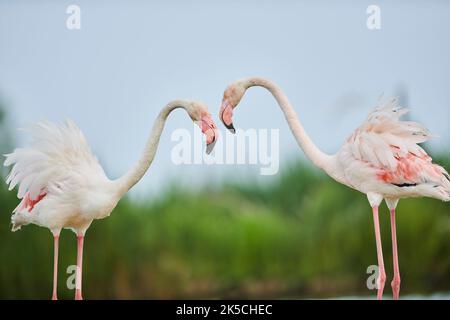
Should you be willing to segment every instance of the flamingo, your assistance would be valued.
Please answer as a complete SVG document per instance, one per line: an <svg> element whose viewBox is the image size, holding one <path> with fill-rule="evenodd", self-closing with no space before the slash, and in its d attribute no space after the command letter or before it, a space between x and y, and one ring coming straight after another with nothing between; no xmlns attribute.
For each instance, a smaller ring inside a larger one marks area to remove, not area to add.
<svg viewBox="0 0 450 320"><path fill-rule="evenodd" d="M6 155L5 166L14 165L6 181L11 191L18 185L18 198L22 200L11 216L13 232L30 223L50 229L54 238L54 267L52 300L57 300L58 245L61 228L71 229L77 235L77 263L75 300L82 300L82 290L81 292L83 245L85 233L94 220L108 217L119 201L144 175L153 161L167 117L174 109L181 108L185 109L192 120L199 125L206 137L207 153L211 152L218 134L217 128L204 104L194 101L176 100L167 104L161 111L155 121L149 138L138 162L119 179L110 180L93 154L81 130L70 120L60 124L48 122L42 122L32 126L29 130L33 137L32 144L25 148L20 148Z"/></svg>
<svg viewBox="0 0 450 320"><path fill-rule="evenodd" d="M304 129L286 95L275 83L265 78L253 77L233 82L225 89L219 116L226 128L235 133L232 117L234 108L238 105L248 88L258 86L267 89L276 99L298 144L313 164L325 172L336 181L365 194L372 209L374 223L378 264L377 289L377 299L382 299L386 276L383 257L378 214L380 205L384 199L390 211L392 244L393 250L393 280L391 284L394 299L399 299L400 285L400 273L398 259L395 216L399 199L414 197L429 197L450 202L450 178L448 173L443 167L433 163L431 157L418 145L433 137L422 124L410 121L403 121L399 118L409 111L398 106L397 100L393 99L376 108L345 142L336 154L329 155L321 151L312 141Z"/></svg>

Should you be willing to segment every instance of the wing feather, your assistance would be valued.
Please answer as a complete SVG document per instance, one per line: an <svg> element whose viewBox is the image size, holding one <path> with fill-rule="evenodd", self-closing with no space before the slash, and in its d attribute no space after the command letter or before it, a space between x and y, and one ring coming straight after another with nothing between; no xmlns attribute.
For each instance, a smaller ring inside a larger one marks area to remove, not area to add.
<svg viewBox="0 0 450 320"><path fill-rule="evenodd" d="M73 171L81 171L86 173L87 175L104 174L103 170L99 164L96 157L92 154L91 150L83 134L73 121L69 120L60 124L56 124L48 121L35 124L27 130L32 136L31 144L25 148L19 148L10 154L5 155L6 159L4 163L5 166L13 166L11 171L6 180L10 190L19 185L18 198L22 199L29 193L30 200L35 200L53 183L60 183L66 179L68 174Z"/></svg>
<svg viewBox="0 0 450 320"><path fill-rule="evenodd" d="M429 140L434 137L424 125L411 121L402 121L400 117L406 114L409 110L397 106L397 99L392 99L382 106L377 108L370 114L365 122L358 128L350 139L352 156L374 168L379 169L380 174L380 178L386 182L398 184L413 183L435 183L440 185L444 184L447 185L447 178L448 174L445 169L433 163L431 158L419 144Z"/></svg>

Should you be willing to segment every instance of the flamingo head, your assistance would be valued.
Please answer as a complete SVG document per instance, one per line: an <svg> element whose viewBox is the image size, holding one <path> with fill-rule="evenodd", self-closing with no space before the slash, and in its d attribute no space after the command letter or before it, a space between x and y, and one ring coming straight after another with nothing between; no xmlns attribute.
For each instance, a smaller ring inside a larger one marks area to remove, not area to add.
<svg viewBox="0 0 450 320"><path fill-rule="evenodd" d="M217 127L212 118L205 104L198 102L192 102L192 107L190 111L189 109L189 114L192 120L199 126L203 133L206 137L206 153L209 154L211 153L214 147L218 137L218 131Z"/></svg>
<svg viewBox="0 0 450 320"><path fill-rule="evenodd" d="M238 105L244 94L246 89L242 81L235 81L228 86L224 92L223 98L220 111L220 118L224 125L230 132L235 133L235 129L233 125L233 119L232 121L233 112L234 108Z"/></svg>

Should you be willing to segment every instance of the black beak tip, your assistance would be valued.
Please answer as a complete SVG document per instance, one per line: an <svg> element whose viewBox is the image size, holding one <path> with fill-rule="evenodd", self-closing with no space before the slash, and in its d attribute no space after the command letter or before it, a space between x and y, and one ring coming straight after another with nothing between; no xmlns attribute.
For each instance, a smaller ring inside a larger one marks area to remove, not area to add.
<svg viewBox="0 0 450 320"><path fill-rule="evenodd" d="M228 125L225 124L225 126L231 133L235 134L236 132L235 127L234 129L233 123L231 123Z"/></svg>
<svg viewBox="0 0 450 320"><path fill-rule="evenodd" d="M209 154L207 155L211 154L211 153L213 150L216 143L216 140L215 140L209 144L207 144L206 149L206 154Z"/></svg>

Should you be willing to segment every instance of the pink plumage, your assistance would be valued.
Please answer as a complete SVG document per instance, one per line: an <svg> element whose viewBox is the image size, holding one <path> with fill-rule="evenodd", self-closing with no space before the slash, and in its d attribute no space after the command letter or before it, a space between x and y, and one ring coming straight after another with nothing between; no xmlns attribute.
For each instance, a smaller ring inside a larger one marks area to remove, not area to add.
<svg viewBox="0 0 450 320"><path fill-rule="evenodd" d="M450 201L450 178L448 172L442 167L433 163L432 158L418 145L429 140L433 137L426 128L419 123L401 120L401 116L409 110L397 106L397 100L393 98L375 109L361 126L353 132L336 154L332 155L325 154L315 145L307 134L297 116L295 111L284 92L274 83L267 79L259 77L253 77L233 82L225 90L219 115L226 128L234 134L235 130L232 119L234 110L241 100L247 89L254 86L260 86L270 91L278 103L294 136L308 158L318 167L323 170L331 177L337 181L354 189L366 194L373 211L379 273L378 280L378 298L381 300L386 279L383 258L378 213L381 202L385 200L391 215L394 274L392 285L394 298L399 299L400 281L400 274L398 262L395 217L395 212L399 199L413 197L430 197L445 201Z"/></svg>
<svg viewBox="0 0 450 320"><path fill-rule="evenodd" d="M6 180L10 191L18 186L18 198L22 200L13 213L11 219L13 232L30 223L47 228L54 234L54 268L53 299L57 299L57 275L59 234L63 228L70 229L76 233L78 240L77 267L75 299L82 299L81 290L82 258L84 234L94 220L102 219L108 217L124 194L140 181L153 161L164 125L169 114L177 108L185 109L193 121L199 125L206 136L208 153L210 152L217 138L216 127L205 105L196 101L174 100L162 109L156 120L144 151L138 163L119 179L112 180L107 177L103 169L92 152L81 130L70 119L62 124L47 122L38 123L28 129L33 139L30 145L24 148L19 148L10 154L6 155L5 166L13 166Z"/></svg>
<svg viewBox="0 0 450 320"><path fill-rule="evenodd" d="M360 127L356 129L337 154L339 166L345 173L347 184L365 193L376 193L385 198L401 199L399 198L426 196L446 201L450 201L450 182L447 171L442 167L433 163L431 158L419 144L429 140L433 137L425 127L418 123L410 121L402 121L401 117L409 111L397 106L397 100L393 99L374 110Z"/></svg>
<svg viewBox="0 0 450 320"><path fill-rule="evenodd" d="M25 196L19 205L13 212L14 213L16 212L25 210L30 213L32 212L36 204L38 204L46 195L46 193L44 192L39 195L36 199L32 199L29 192L27 192Z"/></svg>

